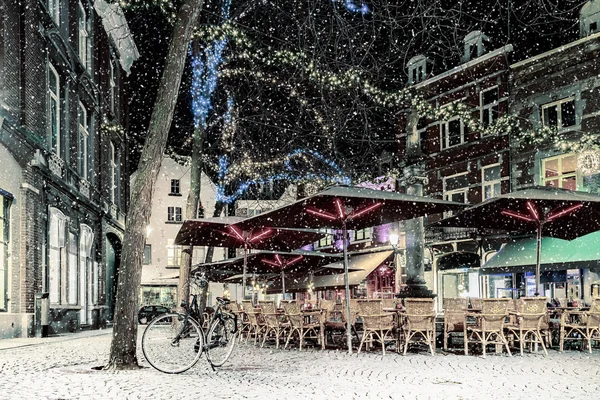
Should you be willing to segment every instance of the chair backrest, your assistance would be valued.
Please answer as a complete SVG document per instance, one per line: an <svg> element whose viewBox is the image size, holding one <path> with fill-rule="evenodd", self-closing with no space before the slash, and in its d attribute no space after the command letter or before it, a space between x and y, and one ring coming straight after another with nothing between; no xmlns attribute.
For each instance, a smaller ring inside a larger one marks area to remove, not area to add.
<svg viewBox="0 0 600 400"><path fill-rule="evenodd" d="M242 303L242 307L245 312L252 312L254 308L253 304L251 300L243 300Z"/></svg>
<svg viewBox="0 0 600 400"><path fill-rule="evenodd" d="M321 308L322 308L329 312L333 312L335 307L335 302L336 301L332 300L321 299L320 304L321 302Z"/></svg>
<svg viewBox="0 0 600 400"><path fill-rule="evenodd" d="M284 312L289 315L290 314L299 314L301 313L300 306L297 302L292 302L294 303L285 303L283 304Z"/></svg>
<svg viewBox="0 0 600 400"><path fill-rule="evenodd" d="M468 308L468 298L444 298L443 303L444 313L452 313L463 314Z"/></svg>
<svg viewBox="0 0 600 400"><path fill-rule="evenodd" d="M259 303L258 304L261 308L261 310L263 310L263 306L266 306L270 308L271 306L275 307L275 302L271 300L261 300L257 302Z"/></svg>
<svg viewBox="0 0 600 400"><path fill-rule="evenodd" d="M600 297L596 297L592 299L589 312L592 313L600 313Z"/></svg>
<svg viewBox="0 0 600 400"><path fill-rule="evenodd" d="M521 302L520 306L517 312L527 314L545 314L547 311L547 307L548 297L520 297Z"/></svg>
<svg viewBox="0 0 600 400"><path fill-rule="evenodd" d="M395 308L396 306L396 299L392 298L386 298L382 299L382 307L385 308Z"/></svg>
<svg viewBox="0 0 600 400"><path fill-rule="evenodd" d="M473 297L469 299L471 304L472 309L478 310L482 310L483 308L483 299L479 298L473 298Z"/></svg>
<svg viewBox="0 0 600 400"><path fill-rule="evenodd" d="M373 315L382 314L382 302L379 300L358 300L358 311L359 315Z"/></svg>
<svg viewBox="0 0 600 400"><path fill-rule="evenodd" d="M485 331L502 331L504 327L505 319L508 315L508 311L509 305L513 300L508 298L492 299L485 298L487 299L482 299L482 329Z"/></svg>
<svg viewBox="0 0 600 400"><path fill-rule="evenodd" d="M261 307L261 312L264 314L275 314L276 312L276 308L274 302L270 302L264 301L266 302L262 302Z"/></svg>
<svg viewBox="0 0 600 400"><path fill-rule="evenodd" d="M404 302L406 314L415 315L429 315L434 314L434 298L405 298Z"/></svg>

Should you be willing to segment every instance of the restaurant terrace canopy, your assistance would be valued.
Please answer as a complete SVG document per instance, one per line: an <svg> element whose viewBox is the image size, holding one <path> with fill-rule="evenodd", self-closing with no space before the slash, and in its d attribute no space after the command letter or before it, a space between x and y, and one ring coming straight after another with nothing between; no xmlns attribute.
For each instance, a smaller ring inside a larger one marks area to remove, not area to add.
<svg viewBox="0 0 600 400"><path fill-rule="evenodd" d="M342 238L348 238L348 229L361 229L398 221L420 217L425 215L441 213L445 211L464 209L464 204L426 197L370 189L362 187L340 186L332 186L322 191L290 204L250 218L242 222L242 226L260 227L317 228L326 228L337 229L342 232ZM345 298L350 298L348 274L347 240L343 240L344 265L345 269ZM347 301L347 326L346 331L348 351L352 352L350 324L350 305Z"/></svg>
<svg viewBox="0 0 600 400"><path fill-rule="evenodd" d="M430 227L467 227L525 233L536 233L537 246L536 255L536 293L539 293L540 275L540 254L542 246L542 236L571 240L589 233L600 230L600 196L583 192L572 191L545 186L538 186L494 197L467 209L455 216L433 223Z"/></svg>

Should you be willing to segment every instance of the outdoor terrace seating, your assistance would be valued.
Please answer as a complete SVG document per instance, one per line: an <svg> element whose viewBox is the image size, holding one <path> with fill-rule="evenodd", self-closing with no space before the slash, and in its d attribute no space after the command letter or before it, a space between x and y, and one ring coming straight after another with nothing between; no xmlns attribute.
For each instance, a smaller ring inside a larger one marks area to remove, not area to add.
<svg viewBox="0 0 600 400"><path fill-rule="evenodd" d="M481 306L481 311L466 312L465 316L464 349L465 355L468 355L468 347L469 343L481 343L484 359L486 356L486 349L488 344L504 345L509 355L511 355L507 340L504 334L505 320L508 316L508 309L511 299L482 299ZM467 316L475 319L475 324L467 324L466 320Z"/></svg>
<svg viewBox="0 0 600 400"><path fill-rule="evenodd" d="M408 347L410 343L423 343L427 344L433 356L435 353L435 324L434 299L424 298L406 298L404 301L405 311L402 315L403 320L402 327L405 335L404 350L403 354L406 355Z"/></svg>
<svg viewBox="0 0 600 400"><path fill-rule="evenodd" d="M290 328L290 323L285 321L282 314L278 313L273 302L263 302L261 306L261 313L265 322L265 329L261 346L263 347L270 333L272 334L276 341L276 348L279 348L280 337L284 338L286 337L286 333Z"/></svg>
<svg viewBox="0 0 600 400"><path fill-rule="evenodd" d="M464 333L465 316L465 312L467 312L468 306L468 298L443 298L444 318L444 344L443 346L444 350L448 350L448 343L450 339L450 333Z"/></svg>
<svg viewBox="0 0 600 400"><path fill-rule="evenodd" d="M295 333L298 336L299 348L301 350L305 339L311 338L320 341L322 349L325 349L324 342L323 327L320 310L302 312L299 305L296 303L291 303L289 304L284 304L285 315L286 315L290 323L290 328L284 348L287 348L290 340Z"/></svg>
<svg viewBox="0 0 600 400"><path fill-rule="evenodd" d="M537 346L541 345L546 356L548 355L542 333L542 325L547 317L547 303L548 299L545 297L524 297L519 299L515 304L516 310L510 312L515 318L513 323L506 326L512 337L519 341L520 347L520 354L523 355L523 350L526 343Z"/></svg>
<svg viewBox="0 0 600 400"><path fill-rule="evenodd" d="M565 341L581 341L582 345L587 344L588 351L592 353L592 341L596 341L600 340L600 298L595 298L592 301L589 311L575 310L563 310L561 315L560 338L560 351L564 351L564 345Z"/></svg>
<svg viewBox="0 0 600 400"><path fill-rule="evenodd" d="M366 339L371 345L374 340L380 342L382 347L382 352L385 356L385 344L390 341L396 343L396 350L399 351L398 341L395 332L394 314L386 313L383 312L382 303L380 300L358 300L359 315L363 323L363 335L358 350L359 354Z"/></svg>

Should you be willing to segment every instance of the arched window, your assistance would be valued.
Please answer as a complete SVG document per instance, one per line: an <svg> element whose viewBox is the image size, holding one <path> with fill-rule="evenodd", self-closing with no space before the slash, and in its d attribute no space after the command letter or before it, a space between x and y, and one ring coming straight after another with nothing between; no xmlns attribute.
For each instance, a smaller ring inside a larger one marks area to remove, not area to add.
<svg viewBox="0 0 600 400"><path fill-rule="evenodd" d="M480 31L473 31L465 36L464 41L464 53L461 62L467 62L483 55L486 51L484 41L489 41L489 38Z"/></svg>

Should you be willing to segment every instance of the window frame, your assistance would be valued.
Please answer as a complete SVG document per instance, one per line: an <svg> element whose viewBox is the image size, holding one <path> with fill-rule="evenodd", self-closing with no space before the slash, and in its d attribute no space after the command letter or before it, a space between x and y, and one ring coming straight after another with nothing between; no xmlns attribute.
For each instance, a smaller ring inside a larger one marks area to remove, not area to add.
<svg viewBox="0 0 600 400"><path fill-rule="evenodd" d="M120 156L119 151L113 140L110 140L110 168L111 176L110 180L111 184L110 195L111 202L116 205L118 205L119 198L120 174Z"/></svg>
<svg viewBox="0 0 600 400"><path fill-rule="evenodd" d="M114 62L111 57L109 61L109 100L110 112L115 116L116 100L116 79Z"/></svg>
<svg viewBox="0 0 600 400"><path fill-rule="evenodd" d="M468 199L469 186L468 177L468 171L455 174L449 176L443 177L443 199L445 200L454 201L448 198L452 196L452 195L460 193L464 193L465 194L464 198L465 200L464 204L469 204ZM463 175L467 175L467 185L459 189L447 190L446 186L448 179L456 178Z"/></svg>
<svg viewBox="0 0 600 400"><path fill-rule="evenodd" d="M182 207L172 206L168 206L167 215L167 221L170 222L182 222Z"/></svg>
<svg viewBox="0 0 600 400"><path fill-rule="evenodd" d="M557 106L557 123L555 129L560 130L571 128L577 125L576 101L574 96L570 96L559 100L543 104L541 107L541 120L544 127L552 128L553 126L549 125L545 120L546 118L545 114L546 114L545 110ZM573 125L564 126L562 122L562 116L563 104L573 101L574 115L574 121Z"/></svg>
<svg viewBox="0 0 600 400"><path fill-rule="evenodd" d="M7 196L0 191L0 222L2 230L0 232L0 296L0 312L8 312L9 294L9 285L8 272L10 260L9 256L11 239L10 230L10 209L12 202L12 197Z"/></svg>
<svg viewBox="0 0 600 400"><path fill-rule="evenodd" d="M451 148L459 146L465 143L465 134L464 123L460 116L455 116L447 120L440 122L440 146L441 150L445 150ZM450 140L449 129L450 123L457 120L458 120L460 124L460 141L458 144L450 145Z"/></svg>
<svg viewBox="0 0 600 400"><path fill-rule="evenodd" d="M91 34L91 21L86 8L83 4L81 0L79 0L78 5L78 53L81 63L88 72L91 70L91 42L90 38Z"/></svg>
<svg viewBox="0 0 600 400"><path fill-rule="evenodd" d="M540 173L541 183L542 186L554 186L546 184L550 181L557 180L558 184L557 188L563 188L563 179L575 177L575 189L579 188L580 182L580 175L577 170L577 168L572 172L565 174L562 172L563 168L562 165L563 159L568 157L575 156L575 165L577 165L577 153L567 153L541 159L541 169ZM558 170L561 172L555 176L546 178L545 174L546 170L546 165L548 162L558 160Z"/></svg>
<svg viewBox="0 0 600 400"><path fill-rule="evenodd" d="M359 229L354 231L354 240L357 241L364 241L371 240L372 235L371 232L371 228L369 227L367 228Z"/></svg>
<svg viewBox="0 0 600 400"><path fill-rule="evenodd" d="M181 263L182 246L176 245L174 243L174 239L168 239L167 246L167 268L172 267L179 267Z"/></svg>
<svg viewBox="0 0 600 400"><path fill-rule="evenodd" d="M89 145L89 134L90 126L87 109L84 104L80 101L78 105L78 168L80 176L88 181L88 169Z"/></svg>
<svg viewBox="0 0 600 400"><path fill-rule="evenodd" d="M46 5L50 16L57 26L60 26L61 19L60 18L60 12L61 0L47 0Z"/></svg>
<svg viewBox="0 0 600 400"><path fill-rule="evenodd" d="M173 195L181 195L181 184L180 179L171 179L170 194Z"/></svg>
<svg viewBox="0 0 600 400"><path fill-rule="evenodd" d="M499 110L500 96L499 87L500 86L496 85L480 91L480 120L484 128L486 128L493 124L499 117ZM492 91L495 90L497 94L496 100L492 103L484 104L485 93ZM492 111L488 112L488 120L486 125L484 117L485 110L491 110L495 109L496 114L494 115Z"/></svg>
<svg viewBox="0 0 600 400"><path fill-rule="evenodd" d="M47 105L47 133L48 147L53 152L61 159L61 107L60 76L51 62L48 62L47 75L48 102ZM50 77L52 73L56 81L56 86L53 91L50 82ZM56 120L56 134L54 139L53 132L53 116ZM56 103L53 114L52 102ZM55 138L56 144L54 141Z"/></svg>
<svg viewBox="0 0 600 400"><path fill-rule="evenodd" d="M491 198L495 197L501 194L502 190L501 186L502 182L502 178L501 174L502 172L502 168L501 163L490 164L486 165L481 168L481 178L482 188L481 197L481 201L487 200L485 197L485 190L486 186L491 186L494 193L493 189L496 184L500 184L500 193L495 194L490 197ZM485 171L499 166L500 170L500 178L495 180L489 181L485 181Z"/></svg>
<svg viewBox="0 0 600 400"><path fill-rule="evenodd" d="M150 244L145 244L144 247L142 263L142 265L151 265L152 263L152 245Z"/></svg>

